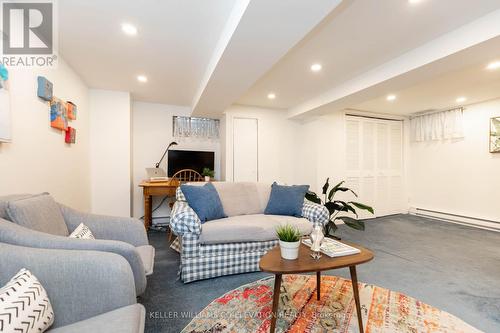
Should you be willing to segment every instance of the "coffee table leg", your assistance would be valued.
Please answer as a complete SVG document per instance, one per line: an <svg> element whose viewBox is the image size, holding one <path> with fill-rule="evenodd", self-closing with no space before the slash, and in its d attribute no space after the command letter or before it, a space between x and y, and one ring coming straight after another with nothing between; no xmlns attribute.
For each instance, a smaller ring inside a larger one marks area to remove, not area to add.
<svg viewBox="0 0 500 333"><path fill-rule="evenodd" d="M317 299L319 302L320 298L320 294L321 280L321 273L319 270L317 273L316 271L317 283Z"/></svg>
<svg viewBox="0 0 500 333"><path fill-rule="evenodd" d="M282 275L280 274L276 274L275 277L274 291L273 295L272 314L270 332L270 333L274 333L275 332L276 324L278 313L278 309L280 294L281 283L282 279Z"/></svg>
<svg viewBox="0 0 500 333"><path fill-rule="evenodd" d="M359 295L358 284L357 278L356 267L354 266L349 266L352 284L355 301L358 320L359 330L360 333L363 333L363 326L361 310Z"/></svg>

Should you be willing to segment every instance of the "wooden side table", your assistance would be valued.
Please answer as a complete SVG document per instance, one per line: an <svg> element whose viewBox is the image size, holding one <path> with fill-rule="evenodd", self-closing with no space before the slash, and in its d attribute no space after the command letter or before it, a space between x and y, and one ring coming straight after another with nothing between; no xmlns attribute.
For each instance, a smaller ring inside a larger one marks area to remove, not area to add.
<svg viewBox="0 0 500 333"><path fill-rule="evenodd" d="M144 225L147 230L152 224L152 196L175 196L176 189L180 184L179 180L173 179L163 182L157 182L143 181L138 185L143 188L144 208Z"/></svg>
<svg viewBox="0 0 500 333"><path fill-rule="evenodd" d="M372 260L374 256L371 251L360 246L346 242L343 242L360 250L360 253L352 255L332 258L324 254L318 261L309 256L311 252L310 248L303 244L300 245L298 259L294 260L285 260L281 258L280 250L279 246L275 247L262 257L259 264L260 270L275 274L275 279L272 310L271 327L270 332L274 333L278 314L278 308L281 284L283 274L296 274L301 273L316 272L317 282L317 299L320 300L321 271L349 267L350 271L358 319L359 331L363 333L363 326L356 270L356 265L362 264Z"/></svg>

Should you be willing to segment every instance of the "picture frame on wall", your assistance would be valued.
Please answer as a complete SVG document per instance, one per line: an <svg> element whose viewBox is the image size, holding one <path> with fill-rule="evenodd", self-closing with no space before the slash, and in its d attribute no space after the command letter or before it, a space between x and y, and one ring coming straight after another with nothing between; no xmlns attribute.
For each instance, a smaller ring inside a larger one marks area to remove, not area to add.
<svg viewBox="0 0 500 333"><path fill-rule="evenodd" d="M10 97L8 75L9 74L5 66L0 63L0 142L11 142L11 114Z"/></svg>
<svg viewBox="0 0 500 333"><path fill-rule="evenodd" d="M500 117L495 117L490 119L490 139L489 143L490 149L490 153L500 153Z"/></svg>

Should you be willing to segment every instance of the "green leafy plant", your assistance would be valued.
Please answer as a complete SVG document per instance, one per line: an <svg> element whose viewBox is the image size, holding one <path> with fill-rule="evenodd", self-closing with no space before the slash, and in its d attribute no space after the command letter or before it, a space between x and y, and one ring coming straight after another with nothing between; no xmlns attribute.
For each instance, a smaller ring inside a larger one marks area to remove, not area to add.
<svg viewBox="0 0 500 333"><path fill-rule="evenodd" d="M212 170L209 168L204 168L202 172L202 176L207 176L211 178L214 178L215 172L214 174L214 170Z"/></svg>
<svg viewBox="0 0 500 333"><path fill-rule="evenodd" d="M344 186L345 181L342 181L330 189L329 179L328 177L322 189L322 193L324 196L324 201L315 193L311 191L305 194L306 199L315 203L324 205L328 209L330 216L329 221L325 226L324 234L327 236L333 236L337 228L335 221L340 220L344 222L348 226L357 230L364 230L365 226L364 222L359 220L356 209L364 210L374 214L374 209L367 205L353 201L344 201L335 199L335 195L339 192L351 192L355 197L359 196L351 189ZM342 213L346 214L350 213L354 214L356 218L345 216L338 216Z"/></svg>
<svg viewBox="0 0 500 333"><path fill-rule="evenodd" d="M280 240L284 242L296 242L300 240L301 234L298 228L292 226L288 224L284 225L281 225L276 228L276 233L279 239Z"/></svg>

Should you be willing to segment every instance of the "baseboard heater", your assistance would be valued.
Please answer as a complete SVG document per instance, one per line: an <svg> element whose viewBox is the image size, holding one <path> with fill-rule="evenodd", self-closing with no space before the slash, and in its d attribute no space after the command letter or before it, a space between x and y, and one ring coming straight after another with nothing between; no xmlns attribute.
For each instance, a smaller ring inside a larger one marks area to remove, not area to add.
<svg viewBox="0 0 500 333"><path fill-rule="evenodd" d="M410 209L410 214L425 217L444 221L454 223L475 227L492 231L500 232L500 221L496 221L492 220L473 217L437 211L414 207Z"/></svg>

